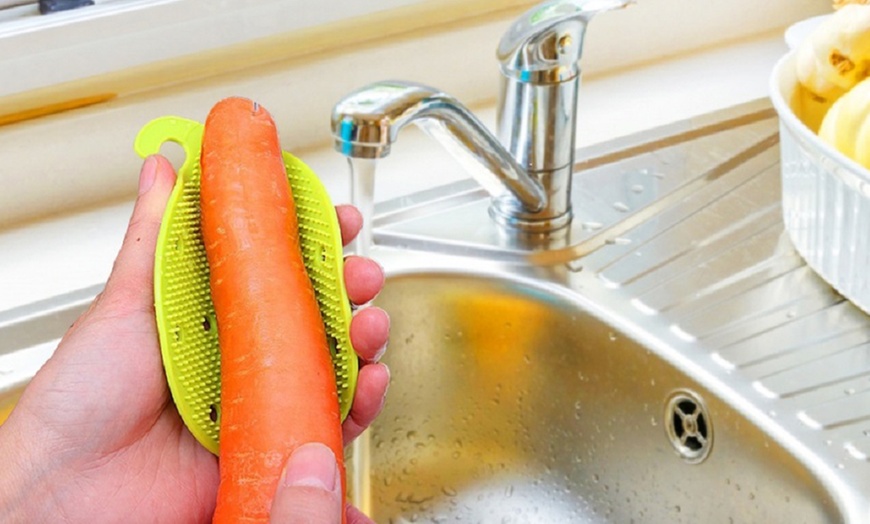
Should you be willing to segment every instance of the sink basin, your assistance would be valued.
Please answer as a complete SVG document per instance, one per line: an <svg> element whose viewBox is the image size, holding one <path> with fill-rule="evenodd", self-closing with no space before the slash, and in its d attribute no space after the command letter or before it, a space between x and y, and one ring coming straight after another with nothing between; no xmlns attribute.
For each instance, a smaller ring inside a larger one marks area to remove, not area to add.
<svg viewBox="0 0 870 524"><path fill-rule="evenodd" d="M682 371L599 318L589 302L521 279L429 272L391 277L377 303L391 313L392 329L387 361L393 378L384 412L371 429L369 476L361 479L372 495L363 503L377 522L513 522L650 523L843 522L838 507L825 485L812 471L748 420Z"/></svg>

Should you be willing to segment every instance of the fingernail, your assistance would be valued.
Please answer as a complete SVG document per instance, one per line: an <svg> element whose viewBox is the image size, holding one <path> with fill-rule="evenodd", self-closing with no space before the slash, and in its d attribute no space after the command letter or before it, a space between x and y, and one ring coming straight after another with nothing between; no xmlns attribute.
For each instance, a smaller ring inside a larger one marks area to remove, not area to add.
<svg viewBox="0 0 870 524"><path fill-rule="evenodd" d="M284 472L282 483L286 487L301 486L307 486L320 488L330 491L335 491L338 475L338 470L335 456L330 448L320 443L308 443L300 446L292 453Z"/></svg>
<svg viewBox="0 0 870 524"><path fill-rule="evenodd" d="M386 401L387 394L391 384L391 373L390 369L386 364L382 364L384 367L385 371L387 375L387 380L386 387L384 391L383 403L387 402Z"/></svg>
<svg viewBox="0 0 870 524"><path fill-rule="evenodd" d="M389 345L390 333L391 319L389 315L386 311L382 310L387 322L387 339L383 346L376 352L376 360L380 360L385 353Z"/></svg>
<svg viewBox="0 0 870 524"><path fill-rule="evenodd" d="M375 351L374 355L373 355L371 361L375 362L379 361L383 356L385 353L387 349L387 343L385 343L385 344Z"/></svg>
<svg viewBox="0 0 870 524"><path fill-rule="evenodd" d="M147 192L153 185L156 179L158 159L153 155L146 158L141 169L139 177L139 183L138 194L141 195Z"/></svg>

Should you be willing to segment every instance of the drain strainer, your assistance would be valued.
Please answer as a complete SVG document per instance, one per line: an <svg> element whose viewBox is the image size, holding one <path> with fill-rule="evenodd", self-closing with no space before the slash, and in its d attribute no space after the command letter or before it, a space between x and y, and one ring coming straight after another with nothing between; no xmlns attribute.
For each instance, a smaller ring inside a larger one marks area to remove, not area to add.
<svg viewBox="0 0 870 524"><path fill-rule="evenodd" d="M678 454L688 463L697 464L706 459L712 447L713 441L713 430L712 423L702 400L696 393L688 390L682 390L672 393L667 402L665 412L665 426L670 442Z"/></svg>

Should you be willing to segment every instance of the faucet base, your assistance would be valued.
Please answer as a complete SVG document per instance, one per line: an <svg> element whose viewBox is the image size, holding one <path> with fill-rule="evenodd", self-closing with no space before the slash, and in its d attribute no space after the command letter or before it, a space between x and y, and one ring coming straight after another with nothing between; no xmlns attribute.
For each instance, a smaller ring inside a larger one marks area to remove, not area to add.
<svg viewBox="0 0 870 524"><path fill-rule="evenodd" d="M489 208L489 216L500 226L515 231L536 234L549 234L568 227L571 223L573 216L570 207L563 213L556 215L528 214L521 209L505 212L505 204L494 198Z"/></svg>
<svg viewBox="0 0 870 524"><path fill-rule="evenodd" d="M550 233L558 231L570 225L573 217L571 202L572 164L567 164L559 168L534 171L529 171L529 176L546 190L545 207L538 211L533 212L528 210L511 194L506 192L493 198L489 211L490 216L496 223L513 231L532 233Z"/></svg>

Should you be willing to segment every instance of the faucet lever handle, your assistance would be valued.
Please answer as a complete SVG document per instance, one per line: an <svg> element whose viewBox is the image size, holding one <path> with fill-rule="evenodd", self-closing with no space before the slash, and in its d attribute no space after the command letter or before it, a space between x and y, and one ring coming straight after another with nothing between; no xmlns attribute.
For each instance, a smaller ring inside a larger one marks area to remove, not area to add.
<svg viewBox="0 0 870 524"><path fill-rule="evenodd" d="M497 54L504 74L523 82L544 84L570 80L579 74L578 62L581 58L586 27L593 16L598 13L625 7L636 0L553 0L539 5L524 13L503 36L498 47Z"/></svg>

